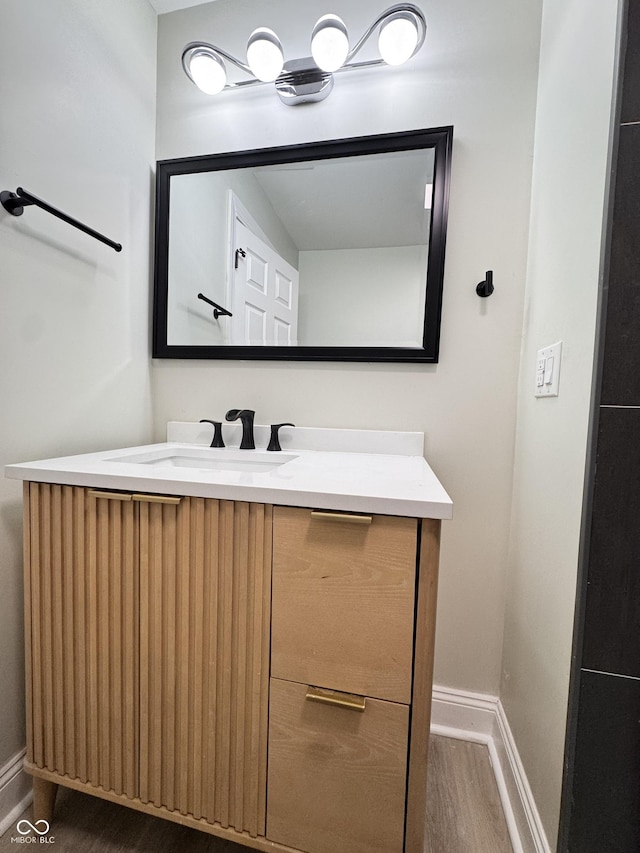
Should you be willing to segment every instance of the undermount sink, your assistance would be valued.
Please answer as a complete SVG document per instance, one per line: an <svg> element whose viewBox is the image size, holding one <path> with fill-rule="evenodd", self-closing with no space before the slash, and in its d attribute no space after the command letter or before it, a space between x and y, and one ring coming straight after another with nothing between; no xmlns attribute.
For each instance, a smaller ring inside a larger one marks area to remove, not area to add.
<svg viewBox="0 0 640 853"><path fill-rule="evenodd" d="M200 469L215 471L235 471L257 473L264 473L272 471L298 457L293 454L279 453L251 450L239 450L228 448L210 448L182 447L144 453L136 453L111 459L108 461L132 464L138 464L158 468L177 468Z"/></svg>

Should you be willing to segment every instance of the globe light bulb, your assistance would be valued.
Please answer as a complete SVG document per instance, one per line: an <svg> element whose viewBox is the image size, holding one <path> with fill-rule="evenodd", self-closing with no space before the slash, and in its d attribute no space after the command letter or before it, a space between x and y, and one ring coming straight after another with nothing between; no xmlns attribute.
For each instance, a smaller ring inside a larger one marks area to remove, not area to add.
<svg viewBox="0 0 640 853"><path fill-rule="evenodd" d="M217 94L223 90L226 84L226 70L223 61L216 55L210 51L201 50L194 53L189 60L189 70L193 81L198 88L205 93L213 95Z"/></svg>
<svg viewBox="0 0 640 853"><path fill-rule="evenodd" d="M341 18L332 14L326 14L319 19L313 29L311 41L311 52L316 65L322 70L329 72L337 71L346 61L349 51L349 43L347 29Z"/></svg>
<svg viewBox="0 0 640 853"><path fill-rule="evenodd" d="M400 12L392 17L381 27L378 44L381 57L388 65L401 65L411 58L417 46L419 37L418 28L413 17L408 14Z"/></svg>
<svg viewBox="0 0 640 853"><path fill-rule="evenodd" d="M284 63L284 58L281 44L275 32L267 28L263 27L255 30L249 38L247 48L247 61L252 72L256 78L264 82L271 82L276 80L282 70Z"/></svg>

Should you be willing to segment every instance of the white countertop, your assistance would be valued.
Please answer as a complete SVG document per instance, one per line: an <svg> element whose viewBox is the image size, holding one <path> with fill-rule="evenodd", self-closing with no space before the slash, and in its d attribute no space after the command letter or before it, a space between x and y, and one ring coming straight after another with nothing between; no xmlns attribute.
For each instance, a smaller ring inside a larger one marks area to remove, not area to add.
<svg viewBox="0 0 640 853"><path fill-rule="evenodd" d="M247 450L238 452L239 426L225 424L226 450L208 449L212 429L209 424L174 424L168 426L168 438L184 440L9 465L5 467L5 476L16 479L117 490L191 496L424 518L448 519L452 517L452 501L421 454L422 433L399 433L351 430L286 429L281 430L282 454ZM258 460L258 465L289 457L289 461L270 470L209 470L203 467L167 467L125 459L129 455L152 461L172 454L193 452L194 448L211 459L232 455L237 458ZM261 448L269 427L256 426L256 445Z"/></svg>

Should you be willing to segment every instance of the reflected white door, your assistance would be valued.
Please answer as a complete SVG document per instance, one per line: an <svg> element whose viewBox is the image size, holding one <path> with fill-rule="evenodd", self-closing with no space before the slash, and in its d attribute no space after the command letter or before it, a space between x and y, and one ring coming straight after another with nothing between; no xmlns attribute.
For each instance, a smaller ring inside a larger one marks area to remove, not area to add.
<svg viewBox="0 0 640 853"><path fill-rule="evenodd" d="M236 260L232 291L231 345L297 345L298 307L298 290L299 276L298 271L240 222L236 222L236 245L233 249Z"/></svg>

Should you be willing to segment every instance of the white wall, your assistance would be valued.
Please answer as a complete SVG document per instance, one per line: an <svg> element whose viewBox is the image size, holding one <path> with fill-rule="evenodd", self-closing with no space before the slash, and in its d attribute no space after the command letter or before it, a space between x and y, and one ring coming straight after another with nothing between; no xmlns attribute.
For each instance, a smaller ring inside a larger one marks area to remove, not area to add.
<svg viewBox="0 0 640 853"><path fill-rule="evenodd" d="M519 386L509 577L501 697L550 842L555 845L559 812L578 551L594 342L616 41L617 0L545 0L544 4L534 162L523 347ZM533 393L537 349L560 340L564 341L559 397L535 400Z"/></svg>
<svg viewBox="0 0 640 853"><path fill-rule="evenodd" d="M300 286L299 291L299 319L298 338L301 343L312 346L393 346L422 347L424 330L425 286L428 245L417 245L363 249L333 249L301 251L299 255Z"/></svg>
<svg viewBox="0 0 640 853"><path fill-rule="evenodd" d="M159 20L158 110L157 156L166 158L454 124L454 145L440 362L437 366L399 365L155 361L152 374L156 437L162 438L167 419L219 418L229 407L255 407L259 423L290 420L300 425L420 430L426 432L426 456L455 500L454 521L444 523L435 676L437 684L496 694L499 689L512 472L516 390L526 258L541 0L521 0L514 15L512 0L449 0L445 3L422 3L430 27L425 47L409 67L351 72L338 77L334 91L324 103L293 108L282 105L268 86L208 99L183 76L179 60L185 42L208 39L241 57L252 29L266 22L278 32L289 56L307 54L309 35L319 13L315 4L286 0L218 0L209 4L163 16ZM377 9L367 0L335 0L330 11L342 16L353 34L363 33ZM488 300L479 299L474 290L488 268L495 272L496 293Z"/></svg>
<svg viewBox="0 0 640 853"><path fill-rule="evenodd" d="M0 100L3 127L0 136L0 189L14 190L20 185L124 245L121 255L36 208L28 208L20 219L0 210L1 303L0 318L0 464L145 441L151 432L148 355L150 256L149 242L154 144L156 16L146 0L1 0ZM0 479L0 767L24 745L22 606L21 482Z"/></svg>

